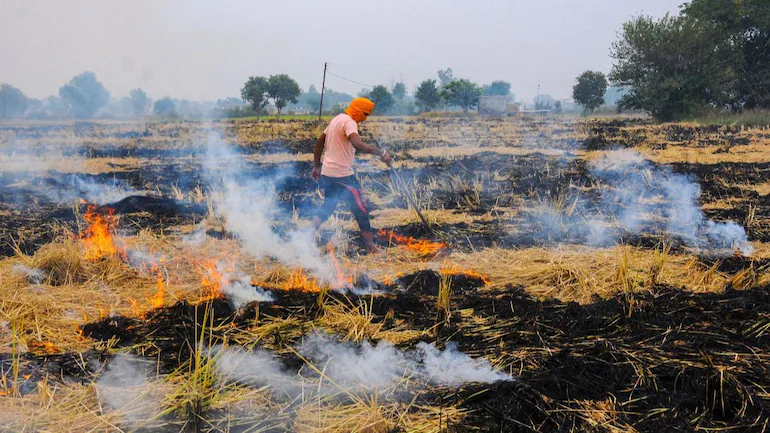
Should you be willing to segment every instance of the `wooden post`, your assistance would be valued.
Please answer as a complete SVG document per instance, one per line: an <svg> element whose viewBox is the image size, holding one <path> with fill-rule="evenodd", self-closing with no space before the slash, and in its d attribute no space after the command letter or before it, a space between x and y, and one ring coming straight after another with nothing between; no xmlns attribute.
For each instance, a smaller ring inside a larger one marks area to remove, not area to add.
<svg viewBox="0 0 770 433"><path fill-rule="evenodd" d="M323 101L325 86L325 79L327 68L327 64L325 61L324 65L324 69L322 85L321 97L319 107L319 122L321 119L322 115Z"/></svg>

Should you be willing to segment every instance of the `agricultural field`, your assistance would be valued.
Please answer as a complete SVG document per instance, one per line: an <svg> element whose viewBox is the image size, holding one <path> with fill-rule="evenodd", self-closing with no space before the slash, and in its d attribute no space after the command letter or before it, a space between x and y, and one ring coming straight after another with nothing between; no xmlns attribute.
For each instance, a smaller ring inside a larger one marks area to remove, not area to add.
<svg viewBox="0 0 770 433"><path fill-rule="evenodd" d="M394 151L396 168L407 187L399 188L384 163L359 155L357 172L369 202L381 252L366 255L351 214L342 206L316 234L309 220L322 198L311 178L312 146L325 124L303 119L280 120L143 122L125 121L0 123L0 431L381 432L596 432L697 431L762 432L770 429L770 129L676 123L655 124L645 119L374 117L362 125L363 139ZM417 202L430 225L425 228L407 199Z"/></svg>

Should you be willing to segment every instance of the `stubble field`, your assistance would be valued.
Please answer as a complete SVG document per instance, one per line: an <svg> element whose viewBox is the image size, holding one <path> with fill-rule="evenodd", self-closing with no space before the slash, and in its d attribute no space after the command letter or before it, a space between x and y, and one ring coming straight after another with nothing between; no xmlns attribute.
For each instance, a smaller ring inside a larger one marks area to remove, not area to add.
<svg viewBox="0 0 770 433"><path fill-rule="evenodd" d="M298 431L302 432L479 431L625 432L630 431L766 431L770 409L770 229L770 129L652 123L635 119L493 118L374 118L362 125L363 139L391 149L407 188L395 188L387 166L359 155L357 172L369 202L382 253L365 255L351 214L342 207L315 235L308 221L321 198L310 176L313 142L325 125L313 121L155 122L49 122L0 125L0 428L9 431ZM418 203L432 227L428 231L408 205L407 193Z"/></svg>

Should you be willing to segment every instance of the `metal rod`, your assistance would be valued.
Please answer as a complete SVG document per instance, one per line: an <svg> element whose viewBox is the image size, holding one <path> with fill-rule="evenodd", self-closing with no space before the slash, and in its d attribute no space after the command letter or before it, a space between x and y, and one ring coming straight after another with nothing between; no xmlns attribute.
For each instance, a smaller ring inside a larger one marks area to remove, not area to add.
<svg viewBox="0 0 770 433"><path fill-rule="evenodd" d="M408 202L412 207L418 215L429 234L433 235L433 231L429 224L427 220L421 212L414 201L406 183L392 164L389 164L390 170L392 174L396 181L397 188L401 189ZM401 186L399 188L399 182Z"/></svg>
<svg viewBox="0 0 770 433"><path fill-rule="evenodd" d="M322 115L323 101L325 86L325 80L327 69L327 64L325 61L324 66L324 70L322 84L322 88L320 101L319 108L319 116L318 118L320 122Z"/></svg>

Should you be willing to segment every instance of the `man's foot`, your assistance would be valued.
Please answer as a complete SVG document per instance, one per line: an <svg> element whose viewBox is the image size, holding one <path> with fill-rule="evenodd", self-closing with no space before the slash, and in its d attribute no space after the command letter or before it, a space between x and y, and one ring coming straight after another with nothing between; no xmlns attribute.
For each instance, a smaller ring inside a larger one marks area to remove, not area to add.
<svg viewBox="0 0 770 433"><path fill-rule="evenodd" d="M373 237L374 233L372 232L362 232L361 235L364 241L365 246L369 254L374 254L378 253L382 251L379 247L375 245L373 241Z"/></svg>

